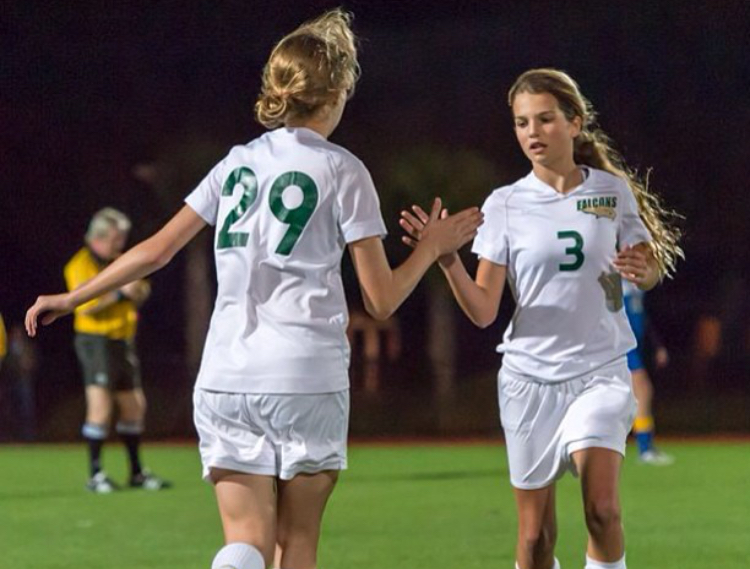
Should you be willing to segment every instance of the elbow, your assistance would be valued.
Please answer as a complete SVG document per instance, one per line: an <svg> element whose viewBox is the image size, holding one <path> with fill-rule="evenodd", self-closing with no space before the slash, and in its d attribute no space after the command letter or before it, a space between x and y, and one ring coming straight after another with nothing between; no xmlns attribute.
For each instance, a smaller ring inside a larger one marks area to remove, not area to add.
<svg viewBox="0 0 750 569"><path fill-rule="evenodd" d="M492 314L480 314L468 315L470 319L474 325L481 329L485 329L494 323L496 319L497 313Z"/></svg>
<svg viewBox="0 0 750 569"><path fill-rule="evenodd" d="M167 265L172 259L175 253L167 247L162 247L153 242L147 241L144 244L142 251L141 264L146 270L148 274L156 271Z"/></svg>
<svg viewBox="0 0 750 569"><path fill-rule="evenodd" d="M165 252L154 256L150 261L149 265L151 269L150 272L156 271L162 268L168 264L172 259L174 255L169 252Z"/></svg>
<svg viewBox="0 0 750 569"><path fill-rule="evenodd" d="M382 310L372 315L374 319L381 321L385 321L386 320L392 316L394 312L394 310Z"/></svg>
<svg viewBox="0 0 750 569"><path fill-rule="evenodd" d="M476 326L481 329L485 329L491 325L494 321L495 320L483 319L472 319L472 321L475 325Z"/></svg>
<svg viewBox="0 0 750 569"><path fill-rule="evenodd" d="M172 258L165 255L148 252L145 256L140 259L139 268L143 276L149 275L165 266Z"/></svg>
<svg viewBox="0 0 750 569"><path fill-rule="evenodd" d="M389 307L381 305L374 305L370 303L365 307L368 313L373 319L381 321L387 320L393 314L395 310Z"/></svg>
<svg viewBox="0 0 750 569"><path fill-rule="evenodd" d="M382 321L388 319L395 312L399 305L395 303L385 294L368 294L363 288L363 293L364 307L369 316L376 320Z"/></svg>

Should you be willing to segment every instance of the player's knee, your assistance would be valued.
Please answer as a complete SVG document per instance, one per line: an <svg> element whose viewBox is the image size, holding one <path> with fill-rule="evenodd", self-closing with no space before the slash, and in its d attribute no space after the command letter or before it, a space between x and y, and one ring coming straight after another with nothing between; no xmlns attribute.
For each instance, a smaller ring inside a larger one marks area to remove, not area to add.
<svg viewBox="0 0 750 569"><path fill-rule="evenodd" d="M87 407L86 418L86 423L89 423L103 425L110 425L112 414L112 407L108 405L95 405Z"/></svg>
<svg viewBox="0 0 750 569"><path fill-rule="evenodd" d="M278 535L277 537L279 545L284 549L301 547L306 548L316 545L319 532L314 528L300 525L294 526L288 526L280 525L278 529Z"/></svg>
<svg viewBox="0 0 750 569"><path fill-rule="evenodd" d="M588 529L594 535L598 535L607 532L613 527L619 526L621 522L621 511L619 505L615 499L608 498L591 500L586 503L585 510L585 516Z"/></svg>
<svg viewBox="0 0 750 569"><path fill-rule="evenodd" d="M546 525L538 528L534 528L523 531L520 536L521 545L531 559L538 560L547 558L553 553L557 535L556 527L553 525Z"/></svg>
<svg viewBox="0 0 750 569"><path fill-rule="evenodd" d="M135 393L122 396L118 401L120 416L122 420L133 423L142 423L144 420L146 412L146 401L144 397Z"/></svg>
<svg viewBox="0 0 750 569"><path fill-rule="evenodd" d="M145 419L145 407L141 407L140 405L134 405L134 406L120 409L120 418L124 421L130 423L134 423L143 424Z"/></svg>
<svg viewBox="0 0 750 569"><path fill-rule="evenodd" d="M314 524L290 523L281 523L277 529L277 536L278 544L285 553L295 552L298 554L306 554L306 556L315 556L317 550L317 546L319 535L319 527Z"/></svg>

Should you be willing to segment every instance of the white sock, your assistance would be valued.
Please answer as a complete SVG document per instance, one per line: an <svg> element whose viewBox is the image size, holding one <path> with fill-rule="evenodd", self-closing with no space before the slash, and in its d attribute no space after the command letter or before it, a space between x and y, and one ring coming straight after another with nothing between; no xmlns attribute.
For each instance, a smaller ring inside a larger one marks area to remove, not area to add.
<svg viewBox="0 0 750 569"><path fill-rule="evenodd" d="M595 560L586 555L586 564L584 569L626 569L625 556L624 556L619 560L615 562L604 562Z"/></svg>
<svg viewBox="0 0 750 569"><path fill-rule="evenodd" d="M232 543L224 546L216 555L213 561L211 569L265 569L266 565L263 557L259 550L249 544L243 543Z"/></svg>
<svg viewBox="0 0 750 569"><path fill-rule="evenodd" d="M553 567L550 569L561 569L561 566L558 559L555 556ZM515 568L517 569L521 569L516 561Z"/></svg>

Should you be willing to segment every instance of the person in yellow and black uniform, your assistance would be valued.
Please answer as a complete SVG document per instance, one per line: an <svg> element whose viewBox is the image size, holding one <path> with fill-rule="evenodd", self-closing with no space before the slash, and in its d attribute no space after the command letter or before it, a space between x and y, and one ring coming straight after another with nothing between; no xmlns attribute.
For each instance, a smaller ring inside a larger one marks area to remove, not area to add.
<svg viewBox="0 0 750 569"><path fill-rule="evenodd" d="M102 469L101 461L102 447L107 438L114 408L118 410L116 429L127 450L131 467L129 486L151 490L157 490L168 487L169 483L157 477L142 467L139 454L140 442L144 427L146 400L142 389L139 364L134 347L138 308L150 295L150 284L140 279L78 307L74 315L75 349L83 371L86 394L86 418L81 432L89 447L90 477L86 485L89 490L98 493L108 493L118 488ZM122 213L112 208L104 208L95 214L89 224L86 236L86 246L79 250L65 266L64 273L68 289L73 290L98 274L101 270L122 253L131 225L130 220Z"/></svg>
<svg viewBox="0 0 750 569"><path fill-rule="evenodd" d="M3 319L0 313L0 368L2 367L2 363L7 353L7 336L5 327Z"/></svg>

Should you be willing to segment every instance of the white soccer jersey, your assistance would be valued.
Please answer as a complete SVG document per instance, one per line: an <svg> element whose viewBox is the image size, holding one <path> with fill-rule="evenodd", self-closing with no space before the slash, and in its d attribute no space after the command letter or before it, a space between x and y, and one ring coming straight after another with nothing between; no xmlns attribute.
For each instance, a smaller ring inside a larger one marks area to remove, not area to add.
<svg viewBox="0 0 750 569"><path fill-rule="evenodd" d="M341 258L346 244L366 237L384 236L386 232L373 182L365 166L355 156L307 128L278 128L245 145L234 147L185 200L196 213L216 228L214 247L218 284L217 297L196 386L210 390L243 393L323 393L348 388L349 346L345 335L348 317L340 271Z"/></svg>
<svg viewBox="0 0 750 569"><path fill-rule="evenodd" d="M485 222L480 228L472 250L482 258L507 267L507 281L518 306L497 351L504 353L503 365L511 372L549 382L562 381L586 374L627 353L636 343L623 308L621 280L611 264L616 254L617 245L633 245L652 240L639 215L636 202L630 189L622 179L600 170L584 168L584 183L563 195L531 173L512 185L495 190L484 203Z"/></svg>

